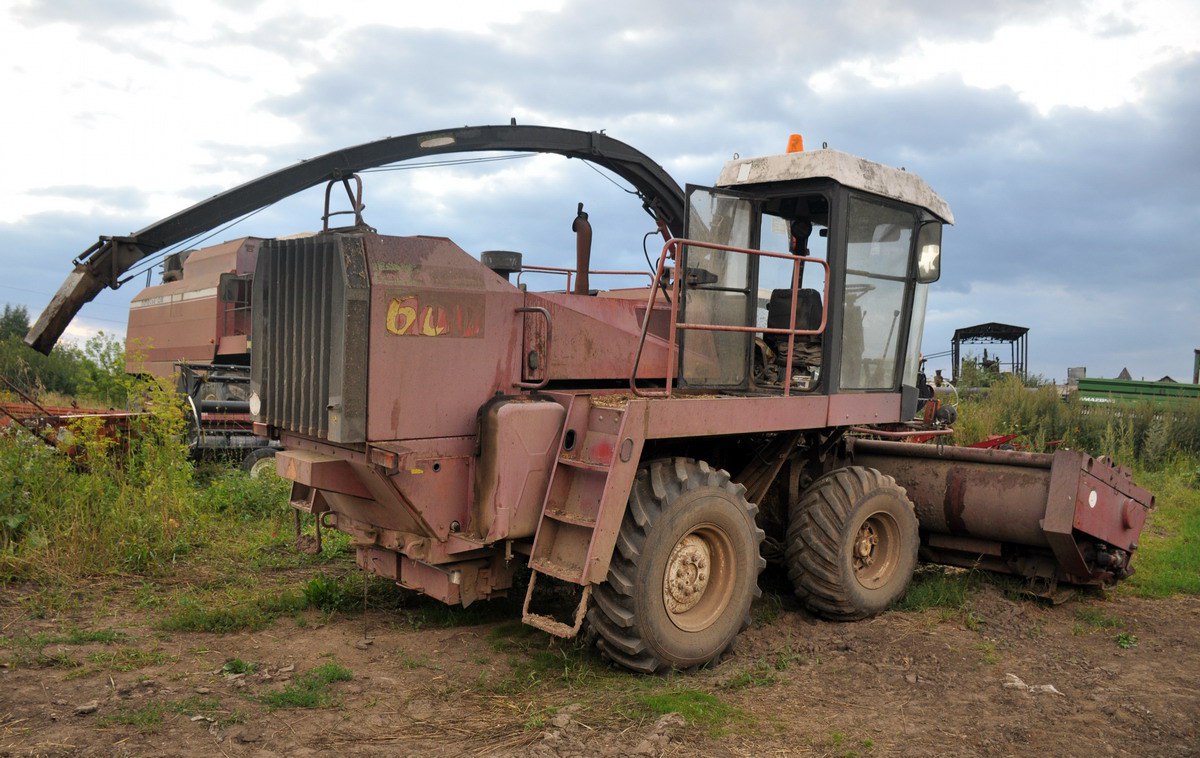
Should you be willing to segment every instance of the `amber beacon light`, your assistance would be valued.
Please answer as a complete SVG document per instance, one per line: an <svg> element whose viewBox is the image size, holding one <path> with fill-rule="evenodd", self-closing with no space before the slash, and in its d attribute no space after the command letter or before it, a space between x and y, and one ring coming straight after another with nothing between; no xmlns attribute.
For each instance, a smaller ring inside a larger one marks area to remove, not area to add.
<svg viewBox="0 0 1200 758"><path fill-rule="evenodd" d="M803 152L804 148L803 143L803 138L801 134L793 134L789 136L786 153L790 153Z"/></svg>

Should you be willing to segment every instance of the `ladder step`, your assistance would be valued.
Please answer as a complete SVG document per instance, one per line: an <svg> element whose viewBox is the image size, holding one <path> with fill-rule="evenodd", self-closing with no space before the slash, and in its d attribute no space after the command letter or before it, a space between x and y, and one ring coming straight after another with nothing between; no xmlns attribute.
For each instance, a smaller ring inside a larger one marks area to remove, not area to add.
<svg viewBox="0 0 1200 758"><path fill-rule="evenodd" d="M562 566L543 558L531 558L528 564L533 571L575 584L581 583L582 579L582 570L574 567Z"/></svg>
<svg viewBox="0 0 1200 758"><path fill-rule="evenodd" d="M576 468L604 473L611 469L611 465L607 464L584 460L567 456L560 456L558 460L561 464Z"/></svg>
<svg viewBox="0 0 1200 758"><path fill-rule="evenodd" d="M576 636L581 628L586 612L591 590L591 585L583 586L580 593L579 600L572 615L573 624L561 621L551 616L531 609L540 569L536 568L531 572L529 585L522 610L522 619L524 623L556 636L570 638Z"/></svg>
<svg viewBox="0 0 1200 758"><path fill-rule="evenodd" d="M581 514L574 514L559 510L552 509L545 511L545 515L555 520L584 527L594 527L596 521L594 517Z"/></svg>

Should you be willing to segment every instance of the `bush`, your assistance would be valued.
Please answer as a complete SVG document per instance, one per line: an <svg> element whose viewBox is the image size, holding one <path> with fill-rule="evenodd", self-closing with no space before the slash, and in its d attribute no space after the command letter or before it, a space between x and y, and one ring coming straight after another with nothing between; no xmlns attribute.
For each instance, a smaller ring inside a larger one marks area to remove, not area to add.
<svg viewBox="0 0 1200 758"><path fill-rule="evenodd" d="M1200 401L1184 401L1162 406L1151 402L1101 405L1083 402L1073 395L1064 400L1053 386L1027 388L1018 377L1006 376L997 381L986 394L964 396L959 408L959 419L955 426L955 443L970 444L996 434L1017 434L1016 445L1035 451L1045 451L1060 447L1082 450L1094 455L1108 455L1120 463L1130 465L1136 462L1152 467L1166 465L1175 455L1200 455Z"/></svg>
<svg viewBox="0 0 1200 758"><path fill-rule="evenodd" d="M291 482L271 474L258 478L252 478L240 470L225 470L213 478L202 492L201 499L206 509L212 512L236 516L246 520L275 516L286 512Z"/></svg>
<svg viewBox="0 0 1200 758"><path fill-rule="evenodd" d="M116 438L106 433L99 418L83 418L61 436L63 450L54 450L15 426L0 434L0 518L4 537L0 551L0 578L53 578L64 581L83 575L119 572L145 572L164 565L188 549L197 524L196 503L192 486L192 468L182 434L185 424L182 407L174 390L155 381L140 380L139 393L144 411L130 419L128 432ZM69 448L73 458L63 454Z"/></svg>

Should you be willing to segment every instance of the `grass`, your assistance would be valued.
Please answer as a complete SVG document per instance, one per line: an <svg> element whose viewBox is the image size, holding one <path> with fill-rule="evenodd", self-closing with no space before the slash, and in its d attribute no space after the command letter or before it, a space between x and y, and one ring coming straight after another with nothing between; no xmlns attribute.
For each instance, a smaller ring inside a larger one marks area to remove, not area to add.
<svg viewBox="0 0 1200 758"><path fill-rule="evenodd" d="M256 664L244 661L238 658L234 658L225 662L221 668L222 673L235 675L240 674L249 674L256 670Z"/></svg>
<svg viewBox="0 0 1200 758"><path fill-rule="evenodd" d="M979 651L981 662L987 665L994 665L1000 662L1001 658L997 648L997 642L990 640L986 640L977 644L975 648Z"/></svg>
<svg viewBox="0 0 1200 758"><path fill-rule="evenodd" d="M161 651L147 651L131 647L123 647L110 651L102 651L93 653L88 656L87 660L102 670L108 670L126 672L174 661L175 657Z"/></svg>
<svg viewBox="0 0 1200 758"><path fill-rule="evenodd" d="M88 630L71 627L67 632L58 634L41 633L0 638L0 647L5 647L13 651L8 660L11 665L19 665L61 668L79 668L84 665L73 656L63 651L45 653L44 648L51 645L66 646L75 646L91 644L101 644L110 645L125 641L128 637L124 633L109 629Z"/></svg>
<svg viewBox="0 0 1200 758"><path fill-rule="evenodd" d="M163 722L166 709L163 705L151 703L136 709L123 709L109 715L103 716L96 721L100 727L119 725L130 726L140 732L147 733L157 731Z"/></svg>
<svg viewBox="0 0 1200 758"><path fill-rule="evenodd" d="M1137 572L1125 585L1132 594L1144 597L1164 597L1176 594L1200 594L1200 460L1179 456L1157 469L1137 471L1135 481L1156 495L1156 508L1151 512L1138 550L1131 563Z"/></svg>
<svg viewBox="0 0 1200 758"><path fill-rule="evenodd" d="M150 703L137 708L122 708L114 713L98 718L97 724L102 727L117 726L129 726L142 733L158 732L167 716L178 715L190 717L202 715L208 722L227 725L245 722L246 716L238 710L222 710L220 699L214 696L207 697L193 696L181 700L164 703Z"/></svg>
<svg viewBox="0 0 1200 758"><path fill-rule="evenodd" d="M297 677L283 689L261 695L259 700L270 709L305 709L327 707L336 703L330 686L337 682L349 681L353 679L353 672L331 660L330 662L314 668Z"/></svg>
<svg viewBox="0 0 1200 758"><path fill-rule="evenodd" d="M687 724L706 727L711 731L720 729L733 720L743 715L739 710L722 701L714 695L697 689L673 688L665 691L649 693L636 696L635 701L640 708L654 717L671 713L679 713Z"/></svg>
<svg viewBox="0 0 1200 758"><path fill-rule="evenodd" d="M1082 606L1076 609L1075 616L1078 621L1087 627L1095 629L1106 629L1120 627L1126 623L1117 616L1110 615L1101 609L1094 606Z"/></svg>
<svg viewBox="0 0 1200 758"><path fill-rule="evenodd" d="M751 666L739 672L723 682L719 685L721 689L732 691L742 689L768 686L778 683L780 679L778 672L787 668L786 663L781 670L777 662L773 665L760 658Z"/></svg>
<svg viewBox="0 0 1200 758"><path fill-rule="evenodd" d="M280 616L299 612L308 607L308 600L302 595L291 591L277 592L268 591L251 595L228 605L221 604L214 607L207 607L192 599L184 599L182 608L163 619L157 626L162 631L225 633L263 629Z"/></svg>
<svg viewBox="0 0 1200 758"><path fill-rule="evenodd" d="M970 594L979 584L980 580L976 573L938 567L920 567L914 575L913 580L904 596L893 607L897 610L911 612L921 612L932 609L938 609L946 611L966 611Z"/></svg>
<svg viewBox="0 0 1200 758"><path fill-rule="evenodd" d="M875 744L873 740L869 739L851 740L843 731L832 731L825 740L819 742L815 747L819 748L822 754L834 756L838 758L859 758L864 755L868 755L874 750Z"/></svg>

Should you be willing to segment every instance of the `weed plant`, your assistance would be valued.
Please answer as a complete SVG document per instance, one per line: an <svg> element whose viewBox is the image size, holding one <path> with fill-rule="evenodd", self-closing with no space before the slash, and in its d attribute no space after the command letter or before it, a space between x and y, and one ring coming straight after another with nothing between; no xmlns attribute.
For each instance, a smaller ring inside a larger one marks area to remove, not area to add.
<svg viewBox="0 0 1200 758"><path fill-rule="evenodd" d="M298 677L290 684L280 690L264 694L260 699L269 709L304 708L315 708L333 706L336 702L330 686L337 682L350 681L354 677L350 670L332 661L307 671Z"/></svg>
<svg viewBox="0 0 1200 758"><path fill-rule="evenodd" d="M105 432L99 419L84 417L60 435L60 450L53 450L21 428L9 427L0 436L0 579L57 579L67 583L82 576L119 573L143 573L167 564L190 549L199 522L192 484L192 468L184 438L185 423L182 407L173 390L155 381L139 380L142 411L130 418L128 432L116 437Z"/></svg>
<svg viewBox="0 0 1200 758"><path fill-rule="evenodd" d="M1006 376L997 381L986 394L965 396L959 406L959 419L955 425L955 444L971 444L997 434L1016 434L1015 445L1039 452L1057 447L1081 450L1094 455L1107 455L1123 465L1139 464L1144 467L1153 468L1168 464L1177 456L1200 457L1200 401L1182 401L1166 404L1152 402L1103 404L1086 403L1073 394L1064 400L1054 386L1028 387L1017 377Z"/></svg>

